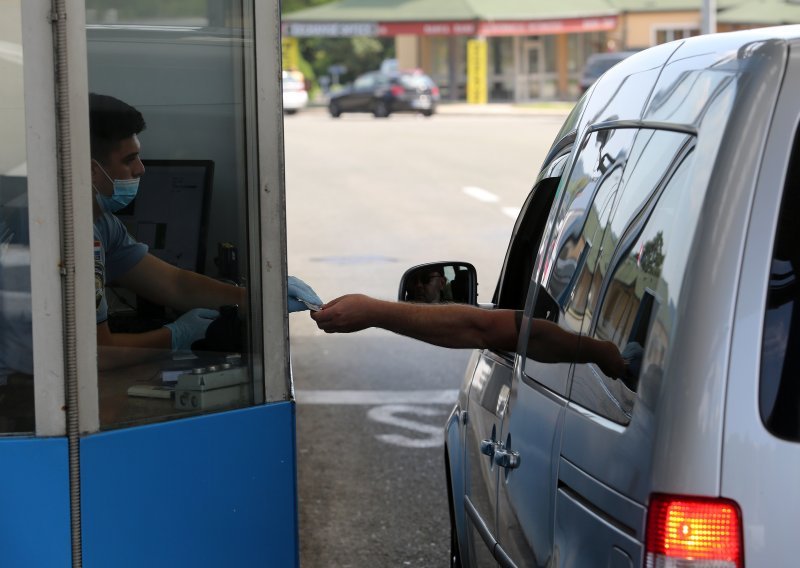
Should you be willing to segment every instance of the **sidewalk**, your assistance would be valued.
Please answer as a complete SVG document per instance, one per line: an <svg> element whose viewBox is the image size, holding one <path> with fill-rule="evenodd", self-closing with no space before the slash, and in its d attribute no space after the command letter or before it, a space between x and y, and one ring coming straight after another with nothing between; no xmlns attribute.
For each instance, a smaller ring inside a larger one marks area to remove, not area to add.
<svg viewBox="0 0 800 568"><path fill-rule="evenodd" d="M465 116L549 116L567 117L575 103L557 102L527 103L504 103L470 104L463 102L440 101L436 107L436 113L442 115ZM326 109L327 105L322 99L309 104L306 110Z"/></svg>
<svg viewBox="0 0 800 568"><path fill-rule="evenodd" d="M534 116L538 115L567 116L573 107L574 103L504 103L470 104L463 102L451 102L445 101L439 103L436 109L437 113L444 115L488 115L492 116L509 115L529 115Z"/></svg>

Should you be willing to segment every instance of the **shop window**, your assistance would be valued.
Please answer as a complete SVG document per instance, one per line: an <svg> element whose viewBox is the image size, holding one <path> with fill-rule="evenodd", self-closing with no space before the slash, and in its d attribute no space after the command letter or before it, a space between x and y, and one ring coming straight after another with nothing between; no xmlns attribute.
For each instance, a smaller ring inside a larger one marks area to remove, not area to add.
<svg viewBox="0 0 800 568"><path fill-rule="evenodd" d="M700 34L700 29L696 27L689 26L685 27L656 27L654 30L655 40L655 44L660 44L696 36Z"/></svg>

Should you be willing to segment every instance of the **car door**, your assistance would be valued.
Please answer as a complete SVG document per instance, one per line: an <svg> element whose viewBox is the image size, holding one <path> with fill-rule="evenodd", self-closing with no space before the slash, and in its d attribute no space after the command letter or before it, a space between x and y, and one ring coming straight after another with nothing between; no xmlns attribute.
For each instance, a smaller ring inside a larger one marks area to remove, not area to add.
<svg viewBox="0 0 800 568"><path fill-rule="evenodd" d="M600 130L587 135L576 152L571 172L563 184L561 203L547 225L552 228L550 239L540 249L520 334L520 344L508 402L505 407L495 460L498 464L497 555L506 566L546 566L558 561L553 546L553 522L559 456L572 363L568 360L546 364L537 360L536 341L530 341L532 316L548 318L570 333L579 333L584 306L574 303L575 290L587 284L578 278L584 265L593 262L601 238L602 217L609 215L621 178L634 131Z"/></svg>
<svg viewBox="0 0 800 568"><path fill-rule="evenodd" d="M496 493L498 468L494 462L494 453L499 441L499 430L510 391L514 357L512 353L486 350L479 352L468 398L465 443L465 511L468 523L466 547L469 551L461 557L470 559L468 564L474 566L494 566ZM538 249L545 225L569 152L568 146L552 157L540 175L523 208L514 230L494 302L498 307L521 310L524 305L529 280L534 266L533 260Z"/></svg>
<svg viewBox="0 0 800 568"><path fill-rule="evenodd" d="M671 303L677 292L687 256L684 234L691 234L692 224L678 213L691 196L689 179L694 161L694 136L686 133L643 129L637 133L612 216L600 216L602 237L597 258L583 266L579 281L587 283L575 291L573 303L583 305L582 333L599 340L612 341L630 362L627 377L608 377L594 362L575 364L558 467L555 530L556 547L563 552L562 565L635 565L642 556L645 509L641 504L646 499L654 423L652 412L663 363L670 349Z"/></svg>
<svg viewBox="0 0 800 568"><path fill-rule="evenodd" d="M377 73L368 73L359 77L354 81L352 90L343 102L342 110L362 111L366 112L371 110L373 92L377 83Z"/></svg>

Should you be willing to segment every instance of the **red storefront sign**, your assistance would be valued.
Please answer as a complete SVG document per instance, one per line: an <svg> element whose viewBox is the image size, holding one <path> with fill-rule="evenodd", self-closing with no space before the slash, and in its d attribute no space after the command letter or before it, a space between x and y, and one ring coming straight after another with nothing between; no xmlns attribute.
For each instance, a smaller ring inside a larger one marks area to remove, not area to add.
<svg viewBox="0 0 800 568"><path fill-rule="evenodd" d="M290 22L283 22L283 35L299 37L333 37L410 35L421 36L460 36L483 37L548 35L614 30L617 25L617 16L595 17L543 20L477 21L409 22Z"/></svg>
<svg viewBox="0 0 800 568"><path fill-rule="evenodd" d="M442 22L422 22L378 23L378 35L383 36L410 35L425 36L482 36L486 37L509 36L551 35L569 33L578 33L614 30L617 24L617 16L559 19L547 20L498 21L486 22L464 21Z"/></svg>
<svg viewBox="0 0 800 568"><path fill-rule="evenodd" d="M508 21L480 22L477 35L487 37L508 36L549 35L571 33L580 33L600 31L607 31L615 29L617 25L617 17L613 16L606 17L560 19L554 20Z"/></svg>

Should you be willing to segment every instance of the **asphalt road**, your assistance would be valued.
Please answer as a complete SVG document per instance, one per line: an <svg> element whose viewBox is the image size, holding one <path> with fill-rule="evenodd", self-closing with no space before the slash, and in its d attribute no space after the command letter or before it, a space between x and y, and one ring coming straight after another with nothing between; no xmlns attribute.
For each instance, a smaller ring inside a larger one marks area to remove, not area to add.
<svg viewBox="0 0 800 568"><path fill-rule="evenodd" d="M285 118L285 134L289 272L309 282L326 302L344 293L359 292L394 300L402 272L419 262L462 259L478 267L479 301L490 301L516 216L547 150L563 120L564 115L476 116L437 115L430 119L413 116L394 116L380 121L368 115L346 115L337 121L316 109ZM470 351L441 349L375 329L351 335L325 335L304 313L290 316L291 349L298 404L297 428L301 566L305 567L447 566L449 527L443 468L442 428L464 375Z"/></svg>

